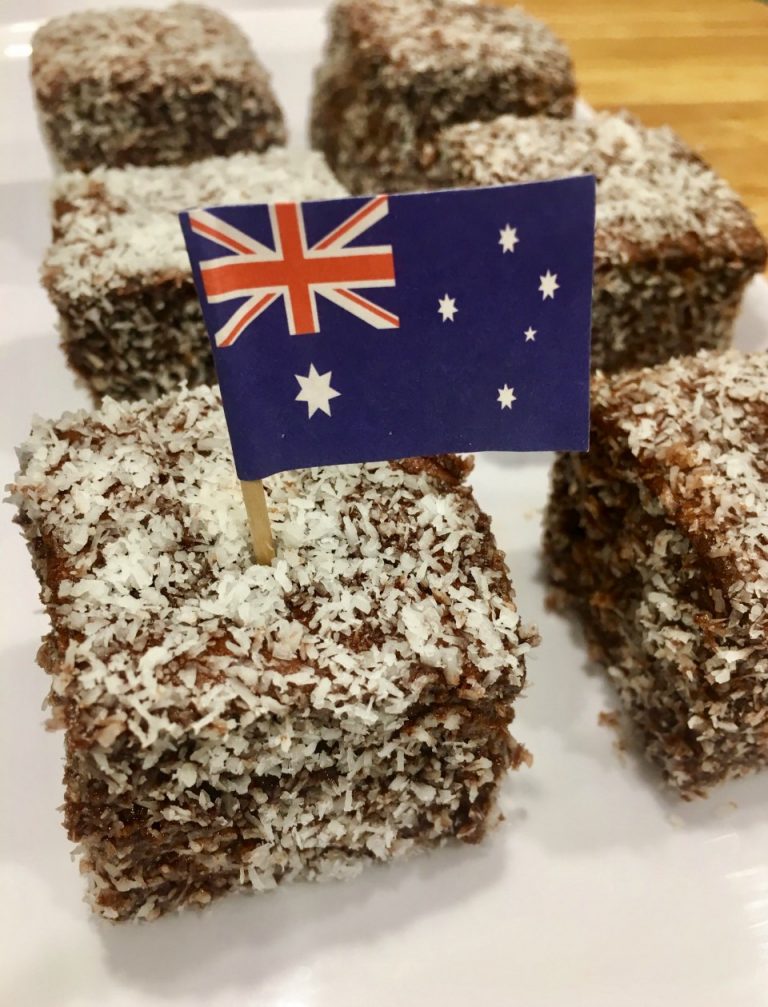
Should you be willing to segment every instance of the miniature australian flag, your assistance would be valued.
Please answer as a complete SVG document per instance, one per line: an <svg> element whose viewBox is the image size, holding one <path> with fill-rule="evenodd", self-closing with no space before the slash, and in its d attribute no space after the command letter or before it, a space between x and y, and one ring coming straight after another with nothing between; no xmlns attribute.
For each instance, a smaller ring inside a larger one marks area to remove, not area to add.
<svg viewBox="0 0 768 1007"><path fill-rule="evenodd" d="M589 357L595 206L595 178L584 176L549 182L295 203L225 206L183 212L180 218L210 339L239 479L254 480L288 469L453 452L585 450L589 431Z"/></svg>

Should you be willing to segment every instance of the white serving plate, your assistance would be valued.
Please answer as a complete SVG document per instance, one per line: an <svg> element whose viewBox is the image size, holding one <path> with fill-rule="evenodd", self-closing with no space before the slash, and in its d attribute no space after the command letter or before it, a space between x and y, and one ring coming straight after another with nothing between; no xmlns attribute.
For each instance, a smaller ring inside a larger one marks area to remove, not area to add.
<svg viewBox="0 0 768 1007"><path fill-rule="evenodd" d="M266 896L225 898L201 914L191 912L139 927L108 925L92 917L81 899L83 887L60 824L62 735L44 732L40 708L48 683L33 659L45 626L29 561L8 506L0 510L0 659L0 908L0 1002L17 1007L142 1007L176 1005L272 1007L463 1007L467 1004L531 1007L764 1007L768 1002L768 773L722 788L708 800L686 805L662 790L658 778L632 753L618 754L613 733L597 724L598 713L616 704L602 677L589 670L581 641L565 621L546 612L538 556L539 519L546 493L549 455L479 457L474 481L481 503L493 515L498 542L506 549L523 616L539 624L544 641L529 663L529 688L520 703L514 732L534 752L535 765L510 777L502 789L506 822L479 848L454 845L404 863L374 867L353 883L286 887ZM0 335L0 483L8 482L15 470L14 446L25 436L32 412L50 415L87 404L65 367L53 332L54 314L36 280L47 237L47 158L38 137L27 79L28 41L35 21L67 9L70 0L5 0L0 23L0 296L4 314ZM248 31L271 70L297 143L302 143L310 76L324 33L322 3L250 5L220 2ZM738 327L737 344L745 348L768 347L768 285L763 278L752 284Z"/></svg>

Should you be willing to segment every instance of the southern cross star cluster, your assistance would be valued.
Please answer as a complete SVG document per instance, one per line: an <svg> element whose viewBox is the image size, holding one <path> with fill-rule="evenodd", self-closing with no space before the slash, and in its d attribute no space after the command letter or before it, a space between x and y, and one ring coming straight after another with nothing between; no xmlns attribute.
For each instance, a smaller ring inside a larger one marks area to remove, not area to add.
<svg viewBox="0 0 768 1007"><path fill-rule="evenodd" d="M295 401L306 403L310 420L317 411L331 416L330 401L342 394L331 386L332 371L320 374L312 363L307 375L294 375L300 387ZM548 270L540 276L538 290L542 296L542 300L554 299L557 291L560 287L557 274ZM499 243L503 253L513 252L520 241L516 228L507 223L499 232ZM437 311L443 322L453 322L459 310L455 299L446 292L443 297L439 298ZM513 389L506 384L498 390L497 400L502 410L511 408L516 399ZM535 341L538 331L529 325L522 333L526 343Z"/></svg>

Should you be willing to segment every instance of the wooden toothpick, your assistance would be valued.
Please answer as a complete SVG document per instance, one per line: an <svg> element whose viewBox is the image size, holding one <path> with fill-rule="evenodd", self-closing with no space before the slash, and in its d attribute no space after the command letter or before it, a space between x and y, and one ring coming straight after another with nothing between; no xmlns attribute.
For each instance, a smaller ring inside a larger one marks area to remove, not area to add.
<svg viewBox="0 0 768 1007"><path fill-rule="evenodd" d="M259 479L255 481L241 481L240 484L248 518L251 540L256 562L263 565L270 565L275 555L275 550L271 530L263 484Z"/></svg>

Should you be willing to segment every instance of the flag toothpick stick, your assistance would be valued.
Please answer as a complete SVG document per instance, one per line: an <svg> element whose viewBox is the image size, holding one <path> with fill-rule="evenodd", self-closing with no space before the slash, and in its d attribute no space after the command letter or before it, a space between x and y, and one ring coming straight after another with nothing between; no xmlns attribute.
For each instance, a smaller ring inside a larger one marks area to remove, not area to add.
<svg viewBox="0 0 768 1007"><path fill-rule="evenodd" d="M251 541L256 562L262 565L269 565L275 557L275 551L262 480L240 481L243 498L247 512Z"/></svg>

